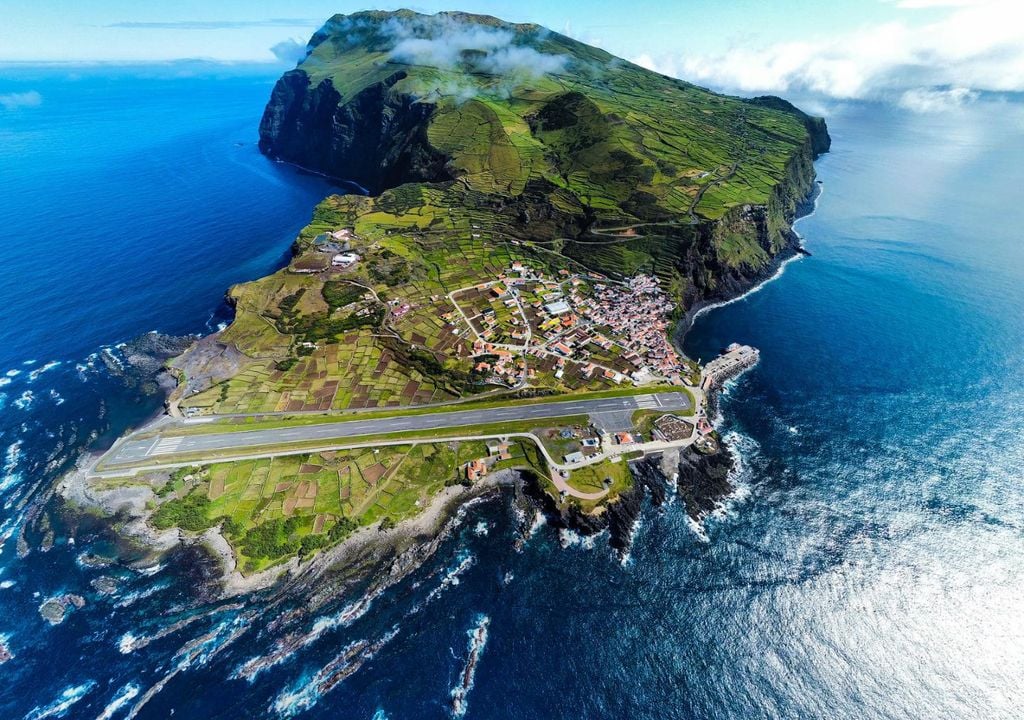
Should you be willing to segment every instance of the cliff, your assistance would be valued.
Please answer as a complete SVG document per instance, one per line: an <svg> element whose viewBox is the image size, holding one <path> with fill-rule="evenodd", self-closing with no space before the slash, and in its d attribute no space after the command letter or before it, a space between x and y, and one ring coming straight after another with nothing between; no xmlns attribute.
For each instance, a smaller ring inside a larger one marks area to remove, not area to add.
<svg viewBox="0 0 1024 720"><path fill-rule="evenodd" d="M785 100L770 96L746 100L725 96L644 69L540 26L510 24L490 17L448 12L430 16L399 10L334 16L310 40L307 57L277 82L260 125L260 149L266 154L330 176L357 182L382 201L366 206L338 204L339 218L354 225L358 217L386 210L399 198L386 192L410 182L431 186L443 193L443 202L473 207L505 239L545 242L596 270L621 277L641 271L657 273L685 307L738 294L770 270L778 256L796 247L790 228L797 205L813 189L813 160L831 144L824 120L807 115Z"/></svg>

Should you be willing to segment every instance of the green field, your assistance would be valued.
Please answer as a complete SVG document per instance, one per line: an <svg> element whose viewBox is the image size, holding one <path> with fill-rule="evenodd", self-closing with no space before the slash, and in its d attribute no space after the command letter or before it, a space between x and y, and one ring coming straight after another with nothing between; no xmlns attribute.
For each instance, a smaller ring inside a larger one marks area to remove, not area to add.
<svg viewBox="0 0 1024 720"><path fill-rule="evenodd" d="M279 414L189 427L181 432L203 433L337 421L339 415L376 415L440 411L419 406L458 401L474 408L502 404L500 385L473 356L476 334L510 345L520 328L542 323L538 310L552 284L525 288L522 312L478 287L500 279L513 263L523 263L550 278L585 277L587 283L651 273L675 303L675 320L693 306L758 278L788 243L796 204L813 188L813 157L829 148L824 124L776 97L743 100L661 75L544 28L459 13L425 16L406 10L335 15L313 36L307 57L275 87L261 130L261 150L321 173L361 181L373 193L328 196L296 239L290 265L267 277L231 288L236 319L215 339L233 352L227 369L195 348L173 362L184 379L172 399L189 414ZM298 452L268 459L215 463L194 474L179 470L163 489L155 523L195 530L221 522L247 573L337 542L361 525L400 521L418 511L484 445L480 441L387 446L320 452L322 442L253 449L253 453ZM557 359L540 351L525 377L537 403L569 395L649 392L663 388L620 388L600 371L585 377L578 361L558 369ZM574 470L568 482L584 491L612 488L607 497L582 508L598 513L632 483L625 460ZM576 449L581 441L548 430L589 423L586 417L474 426L472 434L538 431L555 456ZM415 38L419 47L444 46L453 27L483 39L482 47L421 57L399 46L399 38ZM620 336L603 349L581 335L595 365L628 375ZM466 428L361 438L368 441L409 441L467 434ZM511 465L543 470L537 446L517 441ZM359 260L345 267L332 266L337 231ZM331 112L328 127L309 114ZM639 414L636 420L648 428L654 415Z"/></svg>
<svg viewBox="0 0 1024 720"><path fill-rule="evenodd" d="M157 527L177 526L196 532L219 523L239 558L240 567L246 573L260 570L295 554L306 556L338 542L359 527L382 522L395 523L419 513L444 486L463 482L462 466L470 460L489 455L483 440L320 452L196 466L176 471L158 493L164 497L152 520ZM508 468L522 468L544 473L544 464L532 443L512 441L509 459L492 461L491 472Z"/></svg>

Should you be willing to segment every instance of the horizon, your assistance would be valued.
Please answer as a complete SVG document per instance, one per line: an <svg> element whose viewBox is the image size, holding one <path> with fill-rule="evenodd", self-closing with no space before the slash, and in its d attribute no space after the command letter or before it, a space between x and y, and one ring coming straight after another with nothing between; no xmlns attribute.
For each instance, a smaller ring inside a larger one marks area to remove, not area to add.
<svg viewBox="0 0 1024 720"><path fill-rule="evenodd" d="M591 4L584 19L577 10L532 0L515 3L472 0L453 6L446 3L381 3L377 9L391 10L403 7L430 14L447 9L494 16L509 22L534 22L656 71L720 91L746 95L768 93L833 101L862 100L889 102L915 112L952 111L988 96L1012 98L1024 91L1024 28L1007 20L1013 9L1009 0L875 0L865 3L842 0L822 9L805 0L792 0L780 8L745 0L722 7L710 0L692 0L667 11L645 1L626 10L606 0ZM232 0L213 9L191 0L170 8L115 2L100 8L80 8L59 0L8 10L9 39L0 50L0 65L17 68L116 67L162 67L171 72L279 72L301 60L309 37L334 13L351 14L367 7L348 2L313 2L304 17L293 17L281 0L249 4ZM46 100L36 89L0 93L0 112L36 107Z"/></svg>

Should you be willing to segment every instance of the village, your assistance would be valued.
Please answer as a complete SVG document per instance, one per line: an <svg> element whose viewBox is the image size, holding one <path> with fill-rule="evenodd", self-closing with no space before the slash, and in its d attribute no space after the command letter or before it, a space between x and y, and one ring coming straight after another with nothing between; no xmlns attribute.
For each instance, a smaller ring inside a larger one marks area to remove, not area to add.
<svg viewBox="0 0 1024 720"><path fill-rule="evenodd" d="M670 341L672 301L654 276L641 274L619 281L594 272L560 269L555 276L522 260L514 260L491 279L451 291L447 295L449 309L439 315L446 331L466 344L476 382L510 390L541 387L629 387L667 390L666 386L676 386L692 397L696 406L682 416L655 408L650 396L636 396L637 416L609 418L591 414L591 424L533 429L529 434L539 442L557 488L581 498L567 483L572 472L675 447L693 445L699 452L716 452L717 442L706 411L706 396L727 379L757 362L757 349L734 344L703 368L680 357ZM299 258L292 271L300 273L345 272L362 260L354 247L360 240L350 228L323 233L314 239L315 252ZM474 483L509 458L510 438L496 437L486 444L486 455L468 460L460 469L465 482ZM388 302L390 318L399 320L415 307L415 300L393 298Z"/></svg>
<svg viewBox="0 0 1024 720"><path fill-rule="evenodd" d="M494 280L454 291L448 295L455 309L441 316L456 335L467 325L472 333L474 368L487 382L518 388L537 378L537 368L530 365L530 357L552 362L556 380L572 372L583 378L601 378L615 384L630 383L638 386L654 383L685 385L690 373L672 346L668 336L672 303L653 276L638 275L622 283L593 273L573 274L563 269L555 280L524 263L516 261Z"/></svg>

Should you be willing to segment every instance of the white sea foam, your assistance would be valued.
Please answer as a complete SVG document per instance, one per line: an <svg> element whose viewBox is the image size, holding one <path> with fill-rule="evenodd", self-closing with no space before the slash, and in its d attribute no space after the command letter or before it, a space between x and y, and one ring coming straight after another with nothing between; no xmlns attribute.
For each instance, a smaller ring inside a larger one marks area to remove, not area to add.
<svg viewBox="0 0 1024 720"><path fill-rule="evenodd" d="M0 581L0 589L8 589L15 586L17 582L7 579L9 580Z"/></svg>
<svg viewBox="0 0 1024 720"><path fill-rule="evenodd" d="M127 607L144 598L149 597L169 587L170 581L162 581L142 590L127 594L114 606L120 608Z"/></svg>
<svg viewBox="0 0 1024 720"><path fill-rule="evenodd" d="M542 527L547 523L546 516L541 511L537 510L535 513L533 520L527 534L527 538L532 538L538 531Z"/></svg>
<svg viewBox="0 0 1024 720"><path fill-rule="evenodd" d="M631 548L634 541L640 529L642 521L641 516L637 516L629 531L629 536L626 545L627 548ZM619 559L620 564L622 567L626 567L631 564L631 554L628 549Z"/></svg>
<svg viewBox="0 0 1024 720"><path fill-rule="evenodd" d="M118 358L110 348L104 348L102 351L104 355L108 358L110 362L117 366L119 368L123 368L123 364L120 358Z"/></svg>
<svg viewBox="0 0 1024 720"><path fill-rule="evenodd" d="M66 688L53 702L43 707L37 707L27 714L25 720L43 720L44 718L63 717L71 707L82 699L95 685L95 681L89 681L80 685Z"/></svg>
<svg viewBox="0 0 1024 720"><path fill-rule="evenodd" d="M438 586L431 590L424 599L424 604L431 602L449 588L460 584L460 578L475 562L475 557L466 551L462 551L457 557L457 563L448 569L442 579Z"/></svg>
<svg viewBox="0 0 1024 720"><path fill-rule="evenodd" d="M3 470L5 474L13 472L21 458L22 440L15 440L7 449L4 456L4 461Z"/></svg>
<svg viewBox="0 0 1024 720"><path fill-rule="evenodd" d="M476 525L473 530L474 534L478 536L487 536L489 532L490 527L488 523L484 521L479 521Z"/></svg>
<svg viewBox="0 0 1024 720"><path fill-rule="evenodd" d="M56 390L52 389L49 392L49 397L53 400L56 405L64 404L65 400Z"/></svg>
<svg viewBox="0 0 1024 720"><path fill-rule="evenodd" d="M134 651L139 638L131 633L126 631L121 637L118 642L118 650L123 654L128 654Z"/></svg>
<svg viewBox="0 0 1024 720"><path fill-rule="evenodd" d="M118 711L139 694L140 690L139 686L129 683L121 688L118 693L104 709L96 720L110 720L114 715Z"/></svg>
<svg viewBox="0 0 1024 720"><path fill-rule="evenodd" d="M768 284L782 276L789 264L805 257L802 253L798 253L781 262L775 273L769 278L755 285L748 291L732 299L707 305L699 309L693 316L693 322L707 312L722 307L744 300L755 293L759 292ZM793 223L794 233L797 224L802 220L813 216L816 212L820 198L824 191L823 185L819 185L817 194L811 211ZM803 238L798 232L797 237Z"/></svg>
<svg viewBox="0 0 1024 720"><path fill-rule="evenodd" d="M18 440L11 444L7 449L4 455L4 460L2 470L3 474L0 478L0 492L3 492L18 484L24 479L22 474L17 469L21 456L21 451L22 441Z"/></svg>
<svg viewBox="0 0 1024 720"><path fill-rule="evenodd" d="M452 712L455 717L460 717L464 716L468 707L467 698L474 685L475 674L483 651L487 643L490 618L482 614L477 616L476 625L467 632L469 636L468 653L465 666L459 676L459 682L451 689L452 707Z"/></svg>
<svg viewBox="0 0 1024 720"><path fill-rule="evenodd" d="M24 391L20 397L14 401L14 405L19 409L26 410L31 406L35 399L34 394L30 391Z"/></svg>
<svg viewBox="0 0 1024 720"><path fill-rule="evenodd" d="M289 717L312 708L324 694L337 685L339 681L355 672L366 662L376 656L379 651L397 635L399 628L395 626L375 642L361 640L350 643L333 659L313 675L305 674L289 688L281 692L275 699L270 709L282 717Z"/></svg>
<svg viewBox="0 0 1024 720"><path fill-rule="evenodd" d="M12 383L12 379L8 377L0 377L0 387L3 387L8 385Z"/></svg>
<svg viewBox="0 0 1024 720"><path fill-rule="evenodd" d="M17 377L23 371L16 369L11 369L6 372L6 377L11 378Z"/></svg>
<svg viewBox="0 0 1024 720"><path fill-rule="evenodd" d="M28 382L34 382L39 376L48 371L61 365L63 361L51 361L38 368L30 372L28 378Z"/></svg>
<svg viewBox="0 0 1024 720"><path fill-rule="evenodd" d="M598 533L591 535L582 535L571 529L563 528L559 530L559 542L563 548L574 546L587 550L593 549L596 545L597 540L604 532Z"/></svg>

